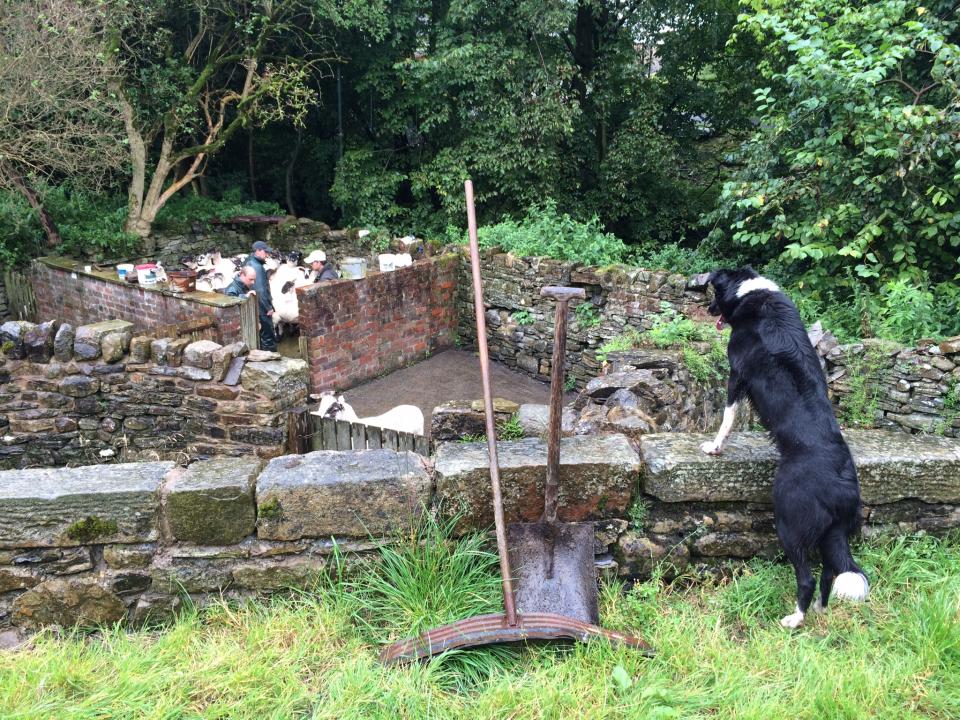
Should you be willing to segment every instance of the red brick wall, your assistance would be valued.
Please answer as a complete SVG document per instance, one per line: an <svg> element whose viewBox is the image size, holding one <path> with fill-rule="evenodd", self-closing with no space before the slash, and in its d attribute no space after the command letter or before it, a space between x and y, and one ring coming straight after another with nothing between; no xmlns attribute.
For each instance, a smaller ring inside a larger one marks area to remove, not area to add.
<svg viewBox="0 0 960 720"><path fill-rule="evenodd" d="M298 290L301 337L306 337L311 388L314 393L328 389L343 390L423 358L435 351L453 345L457 326L456 289L459 259L455 254L421 260L408 267L385 273L373 273L361 280L343 280L308 286Z"/></svg>
<svg viewBox="0 0 960 720"><path fill-rule="evenodd" d="M97 322L107 319L122 319L133 323L136 332L146 332L156 327L198 319L207 316L213 317L217 326L211 338L222 345L242 340L241 327L240 303L223 297L206 302L195 297L179 297L160 291L80 272L73 273L67 268L39 260L34 262L32 268L34 292L37 300L39 321L56 318L76 326Z"/></svg>

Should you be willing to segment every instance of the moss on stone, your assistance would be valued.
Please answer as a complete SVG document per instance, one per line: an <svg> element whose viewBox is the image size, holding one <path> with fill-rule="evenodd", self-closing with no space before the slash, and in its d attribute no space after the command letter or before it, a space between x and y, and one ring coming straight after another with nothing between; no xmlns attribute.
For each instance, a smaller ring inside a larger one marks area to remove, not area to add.
<svg viewBox="0 0 960 720"><path fill-rule="evenodd" d="M258 516L260 520L268 521L281 519L283 515L283 509L279 501L275 498L271 498L271 499L258 506Z"/></svg>
<svg viewBox="0 0 960 720"><path fill-rule="evenodd" d="M69 526L66 532L67 537L82 543L90 543L98 538L116 534L118 531L118 523L114 520L105 520L96 516L90 516L83 520L76 522Z"/></svg>

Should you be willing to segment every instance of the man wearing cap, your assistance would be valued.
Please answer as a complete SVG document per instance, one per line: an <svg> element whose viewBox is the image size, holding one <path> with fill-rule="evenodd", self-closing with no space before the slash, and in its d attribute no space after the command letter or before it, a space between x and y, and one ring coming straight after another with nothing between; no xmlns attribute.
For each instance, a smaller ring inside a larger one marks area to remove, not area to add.
<svg viewBox="0 0 960 720"><path fill-rule="evenodd" d="M265 266L264 264L267 257L272 251L268 244L262 241L255 241L252 247L252 252L245 264L253 268L256 274L253 288L258 298L258 305L260 330L259 335L260 349L274 352L277 348L277 344L273 320L274 309Z"/></svg>
<svg viewBox="0 0 960 720"><path fill-rule="evenodd" d="M311 269L314 275L311 279L313 283L329 280L338 279L339 275L332 263L328 262L324 251L320 250L314 250L306 257L304 261Z"/></svg>

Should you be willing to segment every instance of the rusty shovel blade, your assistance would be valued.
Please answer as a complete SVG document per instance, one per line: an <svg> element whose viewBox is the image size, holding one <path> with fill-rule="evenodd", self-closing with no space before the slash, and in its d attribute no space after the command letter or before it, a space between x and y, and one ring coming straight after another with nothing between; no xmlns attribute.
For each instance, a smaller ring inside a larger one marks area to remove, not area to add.
<svg viewBox="0 0 960 720"><path fill-rule="evenodd" d="M518 611L525 614L548 613L565 616L589 624L598 624L597 580L594 559L594 529L591 523L539 523L512 523L507 526L507 538Z"/></svg>

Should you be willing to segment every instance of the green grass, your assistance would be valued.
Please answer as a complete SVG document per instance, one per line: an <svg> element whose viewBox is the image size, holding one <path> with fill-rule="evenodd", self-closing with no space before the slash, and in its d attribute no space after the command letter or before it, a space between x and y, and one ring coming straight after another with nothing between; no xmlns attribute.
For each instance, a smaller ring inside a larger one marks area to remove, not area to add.
<svg viewBox="0 0 960 720"><path fill-rule="evenodd" d="M793 578L788 567L759 561L749 563L732 579L709 582L640 583L628 590L614 583L601 588L601 614L606 627L638 632L658 650L653 659L599 642L586 645L467 651L408 668L381 668L376 659L378 645L434 624L494 609L499 592L495 559L474 536L452 542L447 528L432 526L409 535L379 561L345 574L336 573L312 591L263 603L219 604L186 614L173 628L157 632L108 631L97 635L39 636L30 650L0 654L0 716L6 719L179 718L323 719L490 718L947 718L960 716L960 541L913 537L873 542L856 548L856 555L875 583L866 605L838 605L797 632L783 631L776 621L792 608Z"/></svg>

